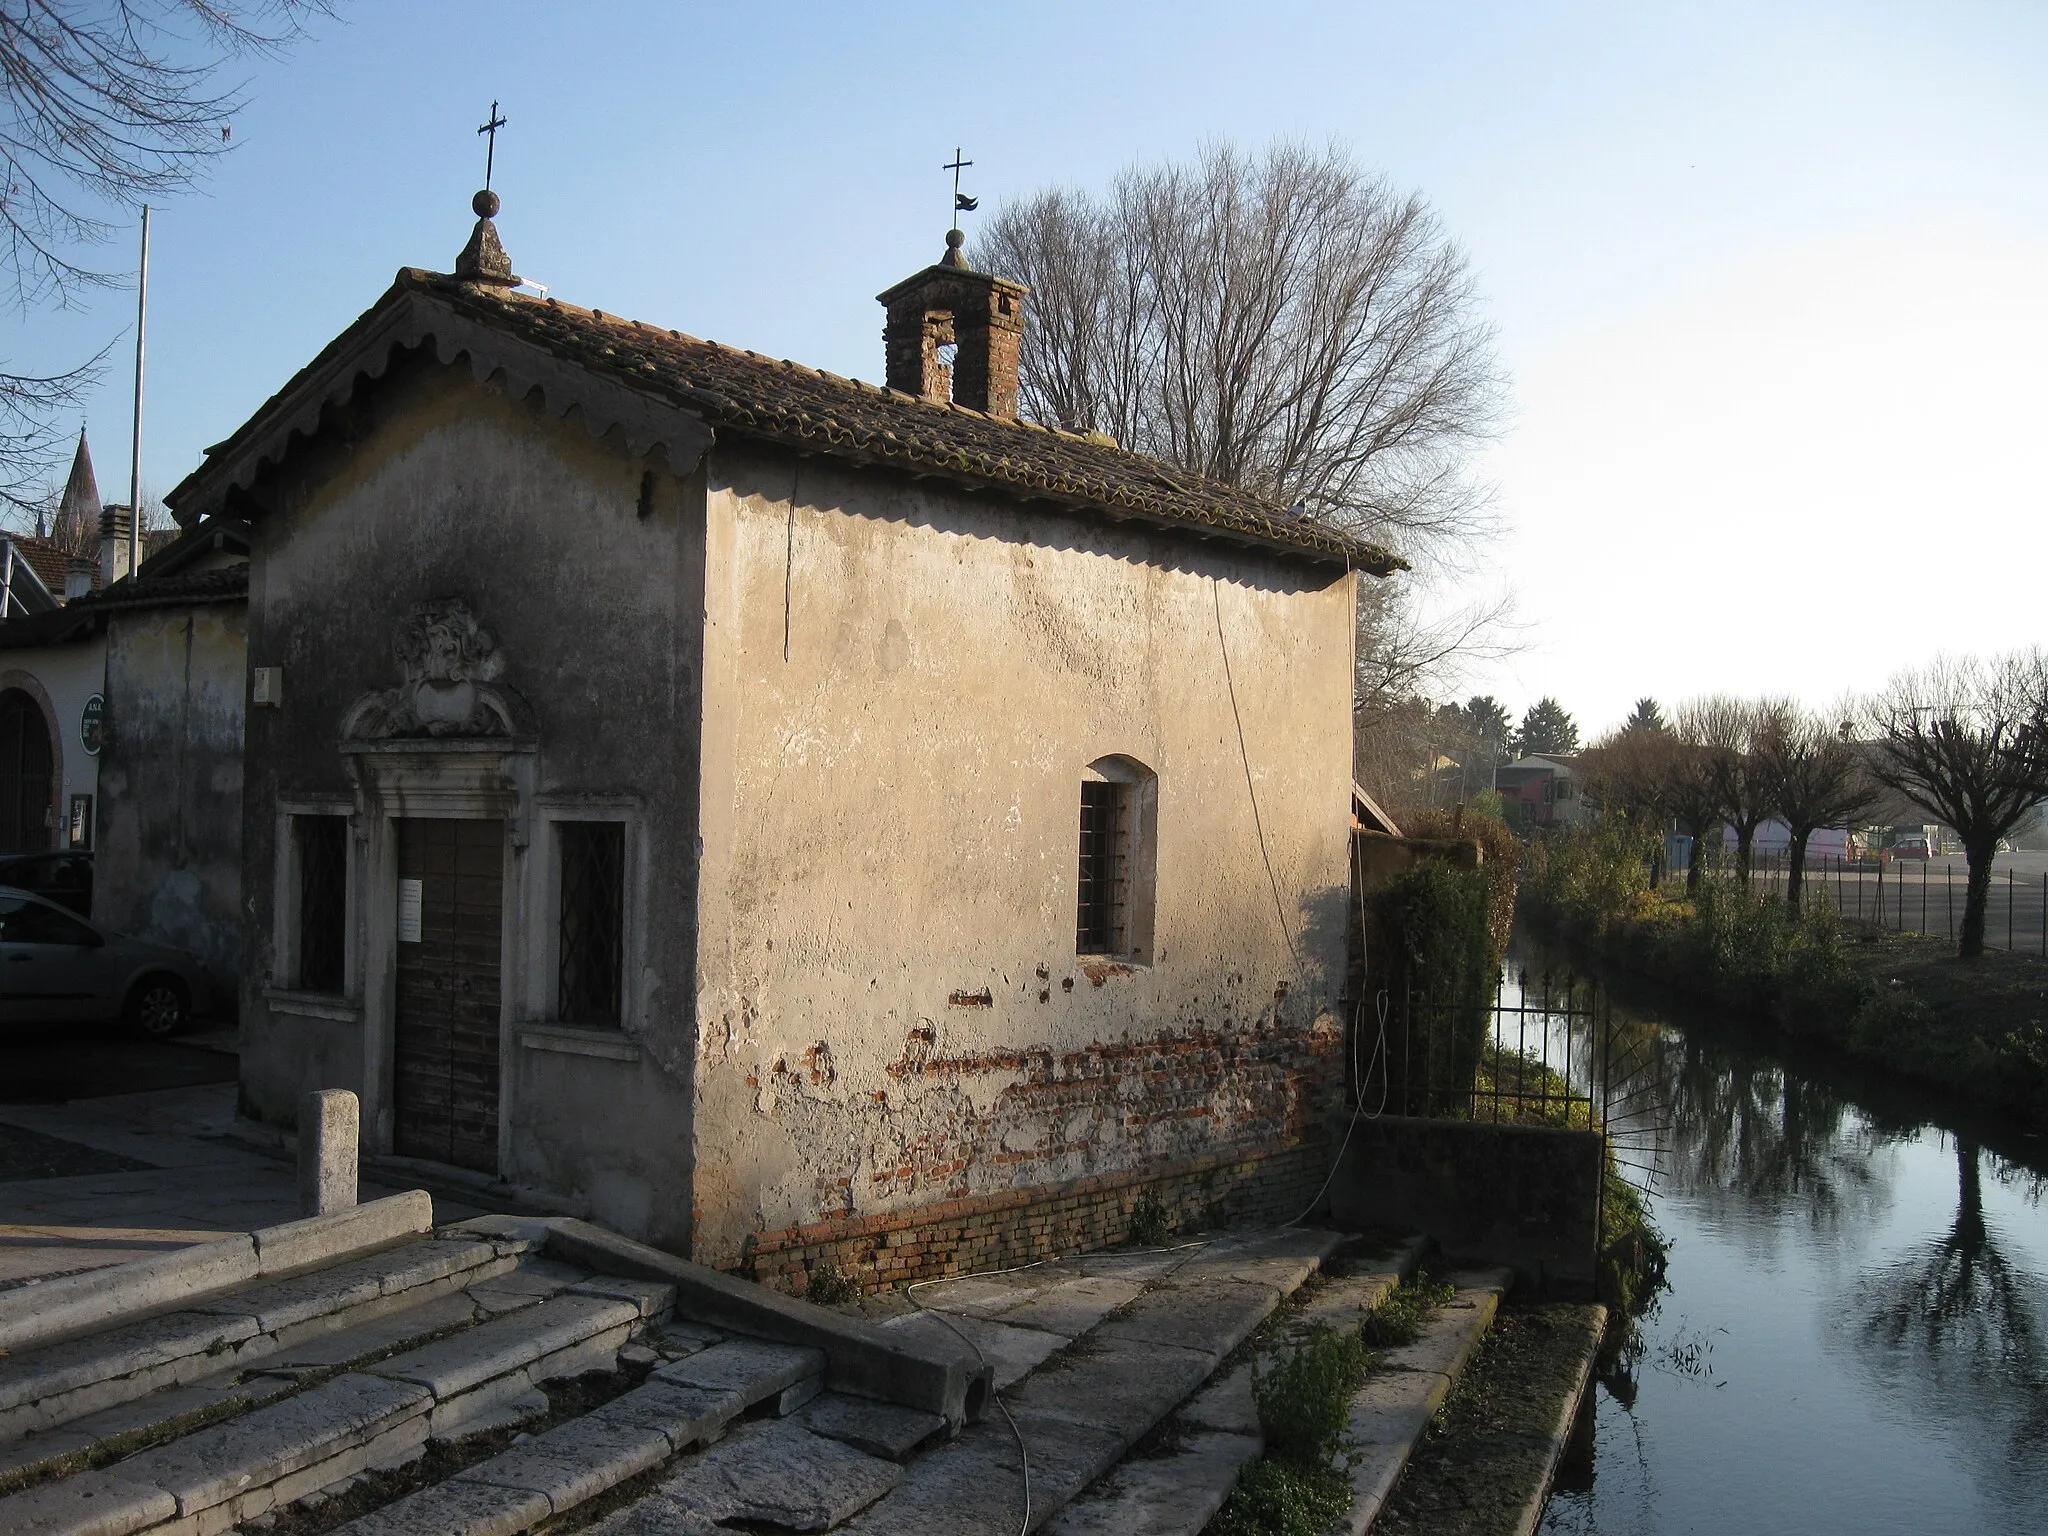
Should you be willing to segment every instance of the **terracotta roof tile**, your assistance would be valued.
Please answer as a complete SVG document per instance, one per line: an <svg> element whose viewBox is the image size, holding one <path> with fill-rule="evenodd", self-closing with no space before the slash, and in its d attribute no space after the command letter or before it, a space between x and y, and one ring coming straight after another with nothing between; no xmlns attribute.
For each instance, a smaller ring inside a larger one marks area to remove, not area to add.
<svg viewBox="0 0 2048 1536"><path fill-rule="evenodd" d="M407 269L397 286L430 293L439 303L597 372L614 374L645 390L649 386L729 432L860 462L879 462L1044 498L1239 535L1348 564L1383 576L1405 566L1398 556L1317 520L1291 513L1253 493L1173 469L1161 462L1101 442L1022 421L995 418L967 407L927 402L903 393L549 298L541 299Z"/></svg>

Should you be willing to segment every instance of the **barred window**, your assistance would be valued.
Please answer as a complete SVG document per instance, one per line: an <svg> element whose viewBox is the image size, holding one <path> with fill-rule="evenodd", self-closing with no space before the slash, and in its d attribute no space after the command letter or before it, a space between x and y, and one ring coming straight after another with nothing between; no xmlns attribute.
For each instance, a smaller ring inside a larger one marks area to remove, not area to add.
<svg viewBox="0 0 2048 1536"><path fill-rule="evenodd" d="M1084 954L1118 954L1127 949L1128 865L1130 786L1124 783L1083 781L1081 799L1077 952Z"/></svg>
<svg viewBox="0 0 2048 1536"><path fill-rule="evenodd" d="M1141 761L1115 754L1090 763L1081 778L1076 953L1111 956L1140 966L1154 962L1158 800L1158 778Z"/></svg>
<svg viewBox="0 0 2048 1536"><path fill-rule="evenodd" d="M624 927L624 824L616 822L558 822L557 827L560 876L559 961L559 1018L562 1023L610 1027L620 1026Z"/></svg>
<svg viewBox="0 0 2048 1536"><path fill-rule="evenodd" d="M291 818L298 872L297 988L302 991L335 994L344 992L348 836L346 815L302 815Z"/></svg>

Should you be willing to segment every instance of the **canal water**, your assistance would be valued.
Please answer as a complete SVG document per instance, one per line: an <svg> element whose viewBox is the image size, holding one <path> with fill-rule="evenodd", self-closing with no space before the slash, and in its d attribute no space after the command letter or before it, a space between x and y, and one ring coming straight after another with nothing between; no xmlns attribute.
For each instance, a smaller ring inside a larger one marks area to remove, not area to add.
<svg viewBox="0 0 2048 1536"><path fill-rule="evenodd" d="M1828 1055L1791 1047L1777 1034L1616 1000L1636 1045L1656 1123L1642 1128L1657 1170L1650 1201L1656 1223L1672 1241L1668 1288L1600 1379L1591 1413L1591 1454L1572 1457L1543 1521L1546 1533L1638 1533L2048 1533L2048 1140Z"/></svg>

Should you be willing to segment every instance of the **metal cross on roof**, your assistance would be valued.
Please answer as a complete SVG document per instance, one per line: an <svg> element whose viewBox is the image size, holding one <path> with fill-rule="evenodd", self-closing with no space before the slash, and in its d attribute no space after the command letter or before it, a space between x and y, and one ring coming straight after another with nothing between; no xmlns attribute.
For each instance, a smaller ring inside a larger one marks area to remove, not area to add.
<svg viewBox="0 0 2048 1536"><path fill-rule="evenodd" d="M498 129L506 125L507 120L499 114L499 104L495 99L491 105L489 120L478 128L478 134L488 136L487 155L486 190L490 190L494 164L495 134Z"/></svg>
<svg viewBox="0 0 2048 1536"><path fill-rule="evenodd" d="M962 158L962 150L956 146L955 160L941 167L953 171L953 213L975 211L978 206L978 198L963 196L960 190L960 171L975 164Z"/></svg>

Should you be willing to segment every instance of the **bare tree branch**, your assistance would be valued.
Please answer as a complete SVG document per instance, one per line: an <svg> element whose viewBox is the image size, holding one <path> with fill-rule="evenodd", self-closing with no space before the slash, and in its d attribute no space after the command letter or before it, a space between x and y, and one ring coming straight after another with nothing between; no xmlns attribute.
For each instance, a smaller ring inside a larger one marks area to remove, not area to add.
<svg viewBox="0 0 2048 1536"><path fill-rule="evenodd" d="M1469 455L1493 434L1505 388L1465 259L1423 201L1362 173L1341 150L1280 144L1254 159L1224 144L1207 147L1193 163L1126 171L1102 200L1072 190L1050 189L998 213L978 245L984 264L1033 288L1033 314L1021 360L1026 413L1070 431L1105 431L1125 446L1225 482L1245 486L1394 548L1425 566L1459 563L1472 536L1488 530L1487 491L1468 477Z"/></svg>
<svg viewBox="0 0 2048 1536"><path fill-rule="evenodd" d="M72 305L87 291L127 281L90 262L90 252L117 234L135 205L184 190L231 144L230 119L246 99L242 86L220 87L218 75L230 59L274 54L298 39L310 17L331 14L329 0L7 0L0 4L0 300L21 314L47 304ZM0 499L22 507L31 481L47 471L58 443L57 418L75 405L96 376L98 358L69 372L41 375L0 370Z"/></svg>

